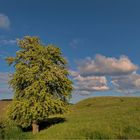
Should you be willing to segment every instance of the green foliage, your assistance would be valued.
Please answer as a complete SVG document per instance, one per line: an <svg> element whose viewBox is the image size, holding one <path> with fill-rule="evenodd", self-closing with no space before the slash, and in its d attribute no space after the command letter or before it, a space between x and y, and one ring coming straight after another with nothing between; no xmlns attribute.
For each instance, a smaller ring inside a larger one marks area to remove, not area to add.
<svg viewBox="0 0 140 140"><path fill-rule="evenodd" d="M26 37L22 40L18 40L18 44L21 49L16 53L16 58L10 57L6 59L9 65L13 64L15 68L15 72L9 82L14 91L14 99L12 104L9 109L8 114L9 118L15 121L19 126L26 127L30 126L33 121L38 122L46 119L49 115L57 113L62 113L66 111L67 107L66 107L71 94L72 88L72 82L68 79L69 73L67 67L67 62L62 56L60 49L52 45L44 46L37 37Z"/></svg>
<svg viewBox="0 0 140 140"><path fill-rule="evenodd" d="M4 138L4 134L5 130L4 132L5 125L3 120L1 118L0 120L0 139L3 139Z"/></svg>
<svg viewBox="0 0 140 140"><path fill-rule="evenodd" d="M6 57L6 60L10 66L15 60L16 59L12 57L8 57L7 59Z"/></svg>

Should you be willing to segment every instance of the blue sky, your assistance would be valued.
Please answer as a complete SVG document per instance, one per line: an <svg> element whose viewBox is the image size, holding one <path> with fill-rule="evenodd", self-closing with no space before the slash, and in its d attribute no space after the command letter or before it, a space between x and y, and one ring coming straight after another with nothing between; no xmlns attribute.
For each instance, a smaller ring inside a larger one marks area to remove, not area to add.
<svg viewBox="0 0 140 140"><path fill-rule="evenodd" d="M139 96L140 86L140 76L139 74L140 58L140 1L138 0L58 0L9 0L0 0L0 89L0 98L7 98L12 96L11 91L8 91L7 76L7 72L14 72L13 68L8 67L4 59L7 56L14 56L18 48L16 44L16 38L22 38L26 35L39 36L43 43L47 44L51 43L56 45L62 49L63 55L69 60L69 68L72 74L75 88L73 96L73 102L90 96L105 95Z"/></svg>

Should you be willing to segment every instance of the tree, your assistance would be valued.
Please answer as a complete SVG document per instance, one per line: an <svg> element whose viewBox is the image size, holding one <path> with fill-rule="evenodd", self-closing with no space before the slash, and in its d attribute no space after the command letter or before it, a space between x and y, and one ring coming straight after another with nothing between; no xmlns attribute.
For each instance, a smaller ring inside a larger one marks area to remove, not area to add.
<svg viewBox="0 0 140 140"><path fill-rule="evenodd" d="M18 41L18 45L20 48L20 50L16 52L16 57L9 57L6 59L9 65L13 64L15 68L15 72L13 74L9 83L13 89L14 93L14 97L12 105L10 106L8 115L10 119L15 121L19 125L23 127L27 127L32 125L33 134L39 131L39 122L45 120L49 115L59 113L64 113L67 109L68 101L70 97L72 89L72 83L69 79L69 73L67 69L67 64L66 60L62 56L60 49L52 45L44 46L41 42L38 37L30 37L28 36L23 39Z"/></svg>

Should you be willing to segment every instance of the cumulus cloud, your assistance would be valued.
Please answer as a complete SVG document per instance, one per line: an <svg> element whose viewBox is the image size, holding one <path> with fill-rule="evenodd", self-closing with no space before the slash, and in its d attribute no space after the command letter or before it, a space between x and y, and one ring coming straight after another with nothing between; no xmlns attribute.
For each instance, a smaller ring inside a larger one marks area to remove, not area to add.
<svg viewBox="0 0 140 140"><path fill-rule="evenodd" d="M107 90L110 88L107 85L107 81L105 77L103 76L90 76L84 77L77 73L78 72L72 71L71 72L72 77L73 75L73 79L75 82L74 89L76 94L77 93L84 95L87 94L85 95L92 93L90 92L98 91L102 91Z"/></svg>
<svg viewBox="0 0 140 140"><path fill-rule="evenodd" d="M134 65L127 56L122 56L118 59L117 59L113 57L108 57L101 55L97 55L96 54L95 59L93 59L89 57L84 60L83 60L79 62L78 63L78 69L81 75L84 76L94 76L92 75L101 76L105 76L122 75L126 75L130 74L138 69L138 66Z"/></svg>
<svg viewBox="0 0 140 140"><path fill-rule="evenodd" d="M69 70L71 76L75 78L75 77L79 76L79 73L75 71L71 70Z"/></svg>
<svg viewBox="0 0 140 140"><path fill-rule="evenodd" d="M10 21L8 17L9 16L3 15L5 14L0 14L0 28L3 29L9 29L10 27Z"/></svg>
<svg viewBox="0 0 140 140"><path fill-rule="evenodd" d="M118 76L112 77L112 83L116 88L118 91L126 93L132 93L138 91L140 91L140 75L136 73L133 73L133 74L125 76Z"/></svg>
<svg viewBox="0 0 140 140"><path fill-rule="evenodd" d="M77 94L78 93L86 95L95 91L101 91L113 89L122 93L135 93L140 91L140 75L136 73L138 69L138 66L133 63L132 62L128 57L123 55L118 58L118 59L114 57L108 57L101 55L97 54L99 55L96 55L94 59L93 59L90 57L87 58L78 62L77 70L76 71L72 71L70 72L73 77L74 83L74 88Z"/></svg>

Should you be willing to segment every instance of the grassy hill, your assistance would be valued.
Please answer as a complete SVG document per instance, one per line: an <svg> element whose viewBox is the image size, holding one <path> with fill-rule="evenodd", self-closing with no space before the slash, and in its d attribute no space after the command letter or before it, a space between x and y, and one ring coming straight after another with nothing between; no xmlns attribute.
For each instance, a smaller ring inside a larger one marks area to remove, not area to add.
<svg viewBox="0 0 140 140"><path fill-rule="evenodd" d="M79 102L71 107L71 111L69 113L62 115L55 116L55 118L50 118L47 122L43 122L41 126L41 131L37 134L33 136L30 132L21 132L22 135L26 136L26 138L43 139L97 139L106 139L110 138L115 139L115 138L122 139L140 139L140 98L136 97L97 97L95 98L90 98Z"/></svg>

